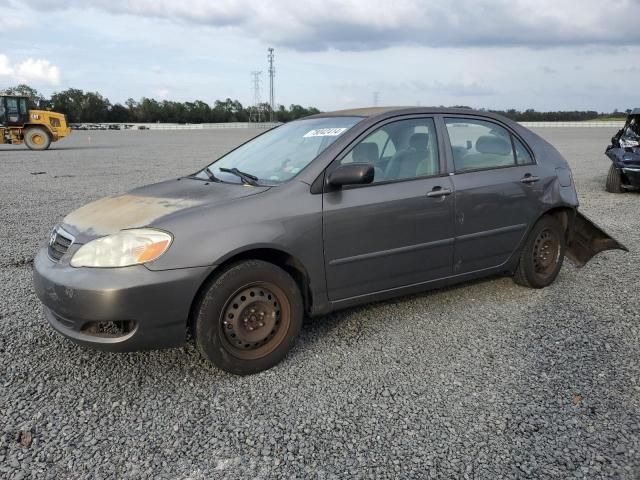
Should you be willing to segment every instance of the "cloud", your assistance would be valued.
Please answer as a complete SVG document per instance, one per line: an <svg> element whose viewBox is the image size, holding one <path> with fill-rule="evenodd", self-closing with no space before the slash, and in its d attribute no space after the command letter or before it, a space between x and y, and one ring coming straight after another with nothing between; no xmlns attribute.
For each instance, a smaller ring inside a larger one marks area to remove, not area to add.
<svg viewBox="0 0 640 480"><path fill-rule="evenodd" d="M0 54L0 77L13 75L13 69L7 56L3 54Z"/></svg>
<svg viewBox="0 0 640 480"><path fill-rule="evenodd" d="M154 91L154 95L160 99L163 100L167 99L168 96L170 92L168 89L164 88L161 88Z"/></svg>
<svg viewBox="0 0 640 480"><path fill-rule="evenodd" d="M113 14L123 14L212 27L232 29L265 42L298 50L371 50L400 45L419 45L435 47L521 46L542 47L589 45L640 45L640 31L635 23L628 20L637 16L640 9L639 0L583 0L579 2L558 2L554 0L457 0L454 4L448 0L331 0L311 2L295 0L218 0L214 1L202 0L98 0L91 2L72 0L62 2L51 0L24 0L20 2L41 10L82 9L91 8Z"/></svg>
<svg viewBox="0 0 640 480"><path fill-rule="evenodd" d="M495 94L495 90L480 84L475 81L452 82L430 81L415 80L406 82L381 82L365 83L350 81L336 83L332 85L334 89L343 92L379 92L382 96L387 92L409 92L413 95L425 94L436 95L449 95L457 97L480 97L489 96Z"/></svg>
<svg viewBox="0 0 640 480"><path fill-rule="evenodd" d="M613 72L618 73L640 73L640 66L626 66L624 67L613 68Z"/></svg>
<svg viewBox="0 0 640 480"><path fill-rule="evenodd" d="M467 82L451 82L449 83L436 81L429 83L419 81L414 83L416 89L438 94L446 94L459 97L477 97L493 95L495 91L488 87L481 85L477 82L473 81Z"/></svg>
<svg viewBox="0 0 640 480"><path fill-rule="evenodd" d="M551 67L547 66L542 66L541 69L543 73L548 74L555 74L559 72L555 69Z"/></svg>
<svg viewBox="0 0 640 480"><path fill-rule="evenodd" d="M51 85L56 85L60 83L60 71L58 67L43 59L35 59L29 58L21 63L16 64L12 64L8 56L0 53L0 78L4 77L19 83L27 83Z"/></svg>
<svg viewBox="0 0 640 480"><path fill-rule="evenodd" d="M13 16L9 14L5 14L4 11L1 17L0 15L0 33L4 33L17 30L23 29L29 26L32 23L26 19L17 16ZM4 6L0 2L0 7Z"/></svg>

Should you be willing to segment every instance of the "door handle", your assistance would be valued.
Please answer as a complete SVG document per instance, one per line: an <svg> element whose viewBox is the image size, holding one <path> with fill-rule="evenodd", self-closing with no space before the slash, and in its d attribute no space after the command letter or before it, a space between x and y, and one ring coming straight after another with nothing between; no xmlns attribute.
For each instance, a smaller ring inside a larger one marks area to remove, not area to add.
<svg viewBox="0 0 640 480"><path fill-rule="evenodd" d="M541 179L540 178L536 176L532 176L531 174L527 173L524 177L520 179L521 184L522 183L529 184L537 182Z"/></svg>
<svg viewBox="0 0 640 480"><path fill-rule="evenodd" d="M452 194L452 190L448 189L443 189L442 187L436 186L429 192L425 195L428 197L434 198L435 197L441 197Z"/></svg>

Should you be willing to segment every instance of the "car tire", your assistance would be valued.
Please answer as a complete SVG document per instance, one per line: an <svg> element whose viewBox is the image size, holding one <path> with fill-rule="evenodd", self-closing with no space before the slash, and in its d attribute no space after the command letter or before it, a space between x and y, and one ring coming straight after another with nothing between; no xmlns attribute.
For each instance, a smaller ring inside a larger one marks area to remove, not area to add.
<svg viewBox="0 0 640 480"><path fill-rule="evenodd" d="M624 189L622 186L622 177L620 172L612 163L607 176L606 183L606 191L610 193L623 193Z"/></svg>
<svg viewBox="0 0 640 480"><path fill-rule="evenodd" d="M551 284L556 278L563 264L566 242L564 229L558 220L552 216L546 215L541 218L534 226L527 238L521 251L518 265L513 278L516 284L532 288L543 288Z"/></svg>
<svg viewBox="0 0 640 480"><path fill-rule="evenodd" d="M24 135L24 140L27 147L32 150L44 150L48 149L51 143L51 139L50 135L44 128L36 127L29 127Z"/></svg>
<svg viewBox="0 0 640 480"><path fill-rule="evenodd" d="M195 310L193 329L196 344L201 353L214 365L228 372L241 375L253 374L270 368L279 363L293 346L302 326L304 314L303 298L296 282L285 270L273 264L258 260L249 260L231 265L210 281L205 287Z"/></svg>

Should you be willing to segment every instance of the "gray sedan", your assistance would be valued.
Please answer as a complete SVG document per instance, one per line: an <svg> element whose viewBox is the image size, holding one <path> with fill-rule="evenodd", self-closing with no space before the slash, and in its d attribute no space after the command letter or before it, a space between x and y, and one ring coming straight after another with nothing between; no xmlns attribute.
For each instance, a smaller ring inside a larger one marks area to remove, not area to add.
<svg viewBox="0 0 640 480"><path fill-rule="evenodd" d="M59 332L77 343L112 351L120 351L179 346L191 332L201 353L221 369L240 374L258 372L277 364L293 345L305 315L323 315L334 310L496 274L509 275L520 285L541 289L554 281L566 256L581 266L601 250L625 248L578 212L577 196L568 164L553 146L522 126L496 115L468 110L420 108L372 108L320 114L280 126L254 138L195 173L93 202L69 214L54 230L34 261L34 284L49 323Z"/></svg>

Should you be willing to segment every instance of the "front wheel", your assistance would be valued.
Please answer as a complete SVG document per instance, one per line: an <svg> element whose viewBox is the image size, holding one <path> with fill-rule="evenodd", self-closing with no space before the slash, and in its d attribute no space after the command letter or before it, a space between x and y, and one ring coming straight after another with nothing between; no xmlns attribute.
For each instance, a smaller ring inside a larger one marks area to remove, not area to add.
<svg viewBox="0 0 640 480"><path fill-rule="evenodd" d="M624 189L622 186L622 177L620 171L614 166L616 165L611 164L607 177L605 187L607 192L612 193L623 193Z"/></svg>
<svg viewBox="0 0 640 480"><path fill-rule="evenodd" d="M532 288L543 288L551 284L556 278L561 268L563 263L566 244L564 230L558 220L551 216L543 216L534 226L526 240L520 255L519 263L513 278L515 283Z"/></svg>
<svg viewBox="0 0 640 480"><path fill-rule="evenodd" d="M44 150L48 149L51 143L51 138L49 134L45 129L38 127L29 127L24 135L24 139L25 143L29 149L34 150Z"/></svg>
<svg viewBox="0 0 640 480"><path fill-rule="evenodd" d="M196 343L201 353L216 366L228 372L243 375L255 373L272 367L281 361L293 345L303 323L304 310L302 296L297 284L288 273L276 265L258 260L250 260L238 263L227 268L207 285L195 312L194 333Z"/></svg>

